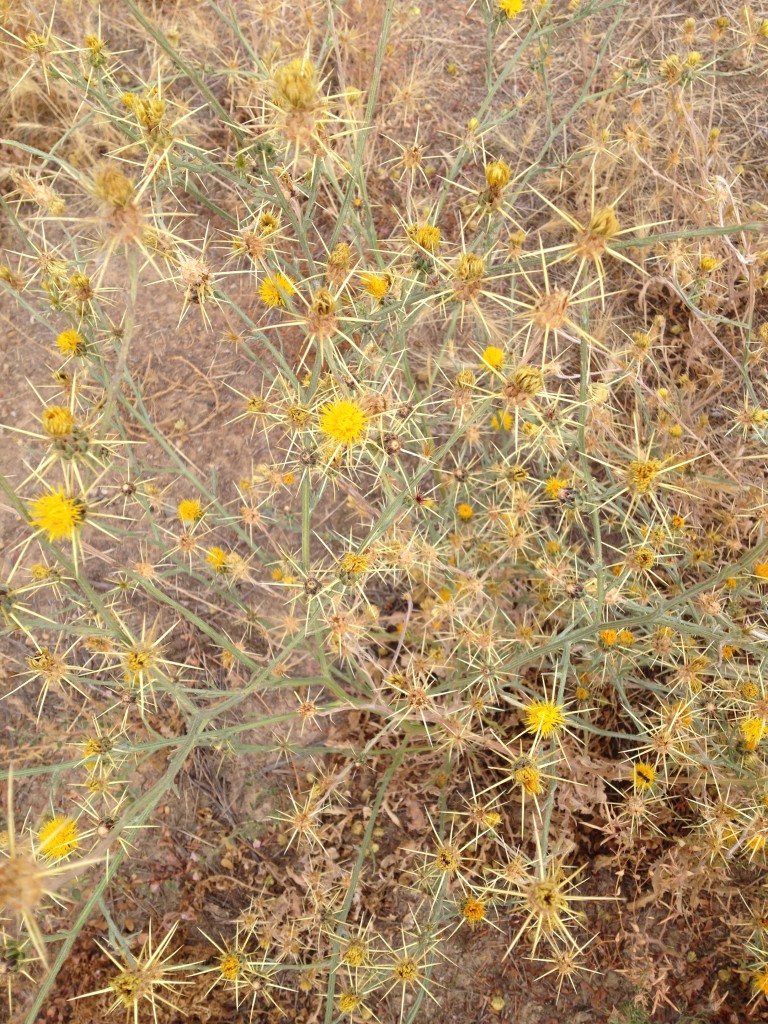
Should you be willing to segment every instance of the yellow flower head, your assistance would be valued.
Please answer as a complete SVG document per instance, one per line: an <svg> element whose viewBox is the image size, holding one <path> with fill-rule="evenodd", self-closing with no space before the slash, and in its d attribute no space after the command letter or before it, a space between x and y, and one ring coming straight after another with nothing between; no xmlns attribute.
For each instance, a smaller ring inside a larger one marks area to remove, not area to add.
<svg viewBox="0 0 768 1024"><path fill-rule="evenodd" d="M618 632L610 628L600 631L599 636L599 640L602 647L607 648L614 646L618 640Z"/></svg>
<svg viewBox="0 0 768 1024"><path fill-rule="evenodd" d="M485 901L474 897L467 897L463 902L461 908L461 912L464 919L473 927L483 921L486 916L486 906Z"/></svg>
<svg viewBox="0 0 768 1024"><path fill-rule="evenodd" d="M49 436L54 437L64 437L71 433L75 422L73 414L68 408L59 406L49 406L43 412L41 416L41 421L44 429Z"/></svg>
<svg viewBox="0 0 768 1024"><path fill-rule="evenodd" d="M503 350L495 346L487 346L482 354L482 362L488 367L495 370L500 369L504 361L504 354Z"/></svg>
<svg viewBox="0 0 768 1024"><path fill-rule="evenodd" d="M458 280L469 283L475 283L481 280L485 273L485 261L480 257L472 253L465 252L460 255L455 272L455 276Z"/></svg>
<svg viewBox="0 0 768 1024"><path fill-rule="evenodd" d="M630 462L627 472L628 483L636 494L646 494L653 490L656 479L661 469L661 463L656 459L651 458L646 460L638 460Z"/></svg>
<svg viewBox="0 0 768 1024"><path fill-rule="evenodd" d="M760 717L751 717L741 722L740 729L746 750L752 751L756 750L766 731L766 721Z"/></svg>
<svg viewBox="0 0 768 1024"><path fill-rule="evenodd" d="M640 761L633 766L632 779L635 789L643 791L651 788L655 780L656 774L655 768L650 763Z"/></svg>
<svg viewBox="0 0 768 1024"><path fill-rule="evenodd" d="M206 561L215 573L219 575L225 574L228 570L229 566L229 557L227 552L220 547L216 546L209 550L206 557Z"/></svg>
<svg viewBox="0 0 768 1024"><path fill-rule="evenodd" d="M357 1010L360 1005L360 997L352 989L341 993L339 997L339 1008L342 1013L351 1016Z"/></svg>
<svg viewBox="0 0 768 1024"><path fill-rule="evenodd" d="M540 770L530 758L524 757L519 760L513 767L513 777L515 782L524 790L527 795L534 796L540 795L543 791L542 775Z"/></svg>
<svg viewBox="0 0 768 1024"><path fill-rule="evenodd" d="M231 952L223 954L220 958L219 962L221 974L223 978L230 981L234 981L237 979L241 969L241 958L237 953Z"/></svg>
<svg viewBox="0 0 768 1024"><path fill-rule="evenodd" d="M325 405L321 410L319 426L321 431L330 439L342 445L350 445L362 439L366 433L367 415L357 402L345 399L341 399Z"/></svg>
<svg viewBox="0 0 768 1024"><path fill-rule="evenodd" d="M466 503L462 503L457 506L457 513L460 519L464 521L468 521L473 517L474 513L472 506Z"/></svg>
<svg viewBox="0 0 768 1024"><path fill-rule="evenodd" d="M45 824L38 834L38 840L40 851L44 856L54 860L62 859L78 848L78 829L75 821L66 817L55 817Z"/></svg>
<svg viewBox="0 0 768 1024"><path fill-rule="evenodd" d="M378 275L370 273L363 273L361 276L361 282L367 293L373 297L380 301L385 297L390 287L391 282L387 275Z"/></svg>
<svg viewBox="0 0 768 1024"><path fill-rule="evenodd" d="M754 571L757 578L764 581L768 581L768 563L757 563L754 567Z"/></svg>
<svg viewBox="0 0 768 1024"><path fill-rule="evenodd" d="M511 376L507 379L503 392L508 399L518 401L524 396L532 398L538 395L545 388L545 380L543 372L537 367L524 365L517 368Z"/></svg>
<svg viewBox="0 0 768 1024"><path fill-rule="evenodd" d="M506 18L511 20L519 15L522 11L524 7L524 0L497 0L497 6L499 10Z"/></svg>
<svg viewBox="0 0 768 1024"><path fill-rule="evenodd" d="M509 182L511 174L511 170L504 160L497 160L485 166L485 177L489 188L497 191L503 188Z"/></svg>
<svg viewBox="0 0 768 1024"><path fill-rule="evenodd" d="M337 269L346 274L349 270L352 258L352 251L350 247L347 243L342 242L337 244L330 253L328 259L328 265Z"/></svg>
<svg viewBox="0 0 768 1024"><path fill-rule="evenodd" d="M561 729L566 723L563 705L558 705L551 701L543 701L535 698L527 707L525 711L525 720L528 731L546 738Z"/></svg>
<svg viewBox="0 0 768 1024"><path fill-rule="evenodd" d="M62 355L69 356L82 356L86 354L87 348L86 341L78 332L73 329L69 329L60 333L57 338L57 345Z"/></svg>
<svg viewBox="0 0 768 1024"><path fill-rule="evenodd" d="M339 568L342 573L353 576L358 576L363 574L369 570L371 566L371 559L366 555L361 553L347 552L339 559Z"/></svg>
<svg viewBox="0 0 768 1024"><path fill-rule="evenodd" d="M561 493L568 485L567 480L553 477L547 480L544 487L544 492L553 499L557 499Z"/></svg>
<svg viewBox="0 0 768 1024"><path fill-rule="evenodd" d="M357 968L361 967L365 964L368 954L366 945L360 938L353 938L348 944L342 955L342 961L352 967Z"/></svg>
<svg viewBox="0 0 768 1024"><path fill-rule="evenodd" d="M280 213L277 211L265 210L260 215L258 221L259 232L262 238L267 237L277 231L280 225Z"/></svg>
<svg viewBox="0 0 768 1024"><path fill-rule="evenodd" d="M407 231L409 238L414 244L428 252L433 253L437 252L441 236L440 228L430 225L415 225L408 226Z"/></svg>
<svg viewBox="0 0 768 1024"><path fill-rule="evenodd" d="M46 533L49 540L53 542L73 537L85 521L87 509L86 503L82 499L68 496L61 490L42 495L30 503L31 523L40 531Z"/></svg>
<svg viewBox="0 0 768 1024"><path fill-rule="evenodd" d="M177 507L177 516L180 521L184 523L194 523L200 520L203 516L203 512L201 504L197 499L185 499L180 501Z"/></svg>
<svg viewBox="0 0 768 1024"><path fill-rule="evenodd" d="M591 217L588 230L593 235L604 238L611 238L619 232L620 228L620 224L616 215L613 207L607 206L596 210Z"/></svg>
<svg viewBox="0 0 768 1024"><path fill-rule="evenodd" d="M94 175L94 191L97 197L105 202L115 210L126 210L133 202L135 194L135 187L132 181L115 166L106 165L97 169Z"/></svg>
<svg viewBox="0 0 768 1024"><path fill-rule="evenodd" d="M768 968L764 968L753 973L752 986L755 993L768 996Z"/></svg>
<svg viewBox="0 0 768 1024"><path fill-rule="evenodd" d="M259 293L260 297L265 304L271 308L278 307L285 307L285 297L295 294L295 289L291 280L285 274L279 273L274 278L268 277L262 283L259 289Z"/></svg>
<svg viewBox="0 0 768 1024"><path fill-rule="evenodd" d="M446 873L453 874L461 867L461 856L459 851L453 846L449 844L439 846L435 855L435 863L438 870Z"/></svg>
<svg viewBox="0 0 768 1024"><path fill-rule="evenodd" d="M277 69L273 77L275 104L285 110L305 110L312 107L318 95L318 87L315 67L310 61L304 58L298 58Z"/></svg>

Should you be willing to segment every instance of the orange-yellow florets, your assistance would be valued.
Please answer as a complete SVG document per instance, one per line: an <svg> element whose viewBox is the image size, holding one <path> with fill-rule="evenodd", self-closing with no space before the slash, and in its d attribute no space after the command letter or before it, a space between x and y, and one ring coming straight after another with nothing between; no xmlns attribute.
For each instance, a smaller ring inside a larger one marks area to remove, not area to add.
<svg viewBox="0 0 768 1024"><path fill-rule="evenodd" d="M285 298L295 294L295 289L292 281L285 274L279 273L274 278L268 277L262 283L259 289L259 293L260 297L265 304L271 308L286 306Z"/></svg>
<svg viewBox="0 0 768 1024"><path fill-rule="evenodd" d="M551 701L544 701L535 698L527 707L525 711L525 720L528 731L546 738L556 732L564 726L566 722L563 705L558 705Z"/></svg>
<svg viewBox="0 0 768 1024"><path fill-rule="evenodd" d="M62 859L77 849L79 844L78 839L79 834L76 822L68 817L55 817L45 824L38 834L38 841L40 852L45 856L53 860Z"/></svg>
<svg viewBox="0 0 768 1024"><path fill-rule="evenodd" d="M357 402L345 399L341 399L325 405L321 411L319 426L322 433L332 440L342 445L350 445L364 438L368 416Z"/></svg>
<svg viewBox="0 0 768 1024"><path fill-rule="evenodd" d="M30 502L31 523L38 530L45 533L50 541L54 542L73 537L85 521L87 505L79 498L69 496L61 489L41 496Z"/></svg>
<svg viewBox="0 0 768 1024"><path fill-rule="evenodd" d="M501 368L504 362L504 354L503 350L495 346L487 346L482 354L482 362L488 367L492 369L497 370Z"/></svg>
<svg viewBox="0 0 768 1024"><path fill-rule="evenodd" d="M62 355L69 356L82 356L86 354L87 348L85 339L75 329L69 329L60 333L57 337L57 345Z"/></svg>
<svg viewBox="0 0 768 1024"><path fill-rule="evenodd" d="M63 437L71 433L75 422L73 414L68 408L54 405L46 408L41 415L41 421L44 429L47 434L52 437Z"/></svg>

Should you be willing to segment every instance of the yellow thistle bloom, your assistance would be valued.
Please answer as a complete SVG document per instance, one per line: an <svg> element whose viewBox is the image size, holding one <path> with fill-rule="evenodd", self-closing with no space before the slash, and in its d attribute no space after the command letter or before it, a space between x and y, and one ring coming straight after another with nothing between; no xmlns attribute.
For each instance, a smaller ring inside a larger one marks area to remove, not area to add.
<svg viewBox="0 0 768 1024"><path fill-rule="evenodd" d="M386 275L378 275L370 273L365 273L361 275L361 282L367 293L379 301L385 297L390 287L390 278Z"/></svg>
<svg viewBox="0 0 768 1024"><path fill-rule="evenodd" d="M615 236L620 231L620 224L616 215L613 207L607 206L599 209L594 212L590 220L588 230L592 235L609 239Z"/></svg>
<svg viewBox="0 0 768 1024"><path fill-rule="evenodd" d="M177 507L177 516L180 521L184 523L193 523L199 521L203 516L203 512L201 504L197 499L185 499L180 501Z"/></svg>
<svg viewBox="0 0 768 1024"><path fill-rule="evenodd" d="M545 482L544 490L552 499L557 499L562 491L568 486L567 480L565 480L558 478L550 478Z"/></svg>
<svg viewBox="0 0 768 1024"><path fill-rule="evenodd" d="M310 61L304 58L297 58L276 70L273 80L275 89L274 98L276 105L286 110L307 110L313 105L318 95L318 87L315 67Z"/></svg>
<svg viewBox="0 0 768 1024"><path fill-rule="evenodd" d="M746 848L752 853L757 853L765 849L766 843L766 839L765 835L759 833L746 838L745 843Z"/></svg>
<svg viewBox="0 0 768 1024"><path fill-rule="evenodd" d="M566 724L566 718L563 712L563 705L557 705L553 702L534 699L525 710L525 720L528 731L546 738L561 729Z"/></svg>
<svg viewBox="0 0 768 1024"><path fill-rule="evenodd" d="M634 786L637 790L643 791L651 788L655 780L656 774L655 768L650 764L646 762L638 762L633 766L632 779Z"/></svg>
<svg viewBox="0 0 768 1024"><path fill-rule="evenodd" d="M520 759L513 767L513 777L516 784L520 785L526 794L530 796L535 796L540 795L543 791L542 774L530 758L525 757Z"/></svg>
<svg viewBox="0 0 768 1024"><path fill-rule="evenodd" d="M521 13L524 7L524 0L497 0L497 6L499 11L509 20L513 19Z"/></svg>
<svg viewBox="0 0 768 1024"><path fill-rule="evenodd" d="M220 547L216 546L209 550L206 557L206 561L216 574L221 575L226 573L228 569L228 555L226 551Z"/></svg>
<svg viewBox="0 0 768 1024"><path fill-rule="evenodd" d="M534 398L544 389L545 381L543 372L537 367L524 365L519 367L506 381L503 392L509 400L518 401L525 396L529 398Z"/></svg>
<svg viewBox="0 0 768 1024"><path fill-rule="evenodd" d="M87 509L86 503L82 499L68 496L61 490L42 495L30 503L31 523L40 531L46 533L49 540L55 542L67 538L72 538L85 521Z"/></svg>
<svg viewBox="0 0 768 1024"><path fill-rule="evenodd" d="M661 463L656 459L631 461L627 471L628 482L636 494L648 494L653 488L657 477L661 469Z"/></svg>
<svg viewBox="0 0 768 1024"><path fill-rule="evenodd" d="M474 513L472 506L466 503L460 503L457 508L457 513L460 519L464 521L468 521L473 517Z"/></svg>
<svg viewBox="0 0 768 1024"><path fill-rule="evenodd" d="M348 272L351 264L352 256L352 251L350 246L343 242L336 245L329 255L328 260L328 265L337 269L344 274Z"/></svg>
<svg viewBox="0 0 768 1024"><path fill-rule="evenodd" d="M495 346L487 346L482 354L482 362L490 368L496 370L500 369L503 364L505 356L503 350Z"/></svg>
<svg viewBox="0 0 768 1024"><path fill-rule="evenodd" d="M485 272L485 261L480 257L472 253L463 252L459 258L455 272L455 276L458 280L470 283L475 283L481 280Z"/></svg>
<svg viewBox="0 0 768 1024"><path fill-rule="evenodd" d="M353 552L348 552L343 555L339 561L339 568L343 573L354 576L361 575L368 571L371 565L370 559L367 555Z"/></svg>
<svg viewBox="0 0 768 1024"><path fill-rule="evenodd" d="M49 406L42 412L41 421L44 429L49 436L54 437L62 437L71 433L75 422L73 414L68 408L59 406Z"/></svg>
<svg viewBox="0 0 768 1024"><path fill-rule="evenodd" d="M319 426L322 433L337 443L344 445L350 445L362 439L366 431L367 415L357 402L345 399L341 399L325 405L321 410Z"/></svg>
<svg viewBox="0 0 768 1024"><path fill-rule="evenodd" d="M265 238L277 231L280 225L280 215L279 211L264 210L261 214L258 220L258 226L261 237Z"/></svg>
<svg viewBox="0 0 768 1024"><path fill-rule="evenodd" d="M353 991L349 990L341 993L339 997L339 1008L341 1012L347 1015L351 1015L357 1010L360 1005L360 997Z"/></svg>
<svg viewBox="0 0 768 1024"><path fill-rule="evenodd" d="M606 629L599 632L600 645L605 648L613 647L618 642L618 632L612 629Z"/></svg>
<svg viewBox="0 0 768 1024"><path fill-rule="evenodd" d="M756 750L766 731L766 721L760 717L751 717L741 723L740 729L746 749L750 751Z"/></svg>
<svg viewBox="0 0 768 1024"><path fill-rule="evenodd" d="M115 210L125 210L133 203L135 195L135 187L133 182L116 167L106 165L96 170L94 177L94 194Z"/></svg>
<svg viewBox="0 0 768 1024"><path fill-rule="evenodd" d="M221 974L226 980L235 981L240 973L242 964L241 957L236 953L231 952L223 954L220 958L219 962Z"/></svg>
<svg viewBox="0 0 768 1024"><path fill-rule="evenodd" d="M54 860L62 859L77 849L79 845L78 838L78 829L75 821L66 817L55 817L45 824L38 834L38 840L40 851L44 856Z"/></svg>
<svg viewBox="0 0 768 1024"><path fill-rule="evenodd" d="M342 955L342 962L354 968L360 968L365 964L368 958L368 953L366 945L361 938L353 938L349 942Z"/></svg>
<svg viewBox="0 0 768 1024"><path fill-rule="evenodd" d="M441 236L440 230L437 226L425 225L419 226L415 224L408 227L407 232L410 240L416 245L428 252L433 253L437 252Z"/></svg>
<svg viewBox="0 0 768 1024"><path fill-rule="evenodd" d="M757 563L754 567L755 574L758 579L768 581L768 563Z"/></svg>
<svg viewBox="0 0 768 1024"><path fill-rule="evenodd" d="M463 902L461 909L462 917L473 927L477 924L481 923L486 917L486 906L485 901L474 897L467 897Z"/></svg>
<svg viewBox="0 0 768 1024"><path fill-rule="evenodd" d="M73 329L69 329L60 333L57 338L57 345L62 355L69 356L82 356L86 354L87 348L86 341L78 332Z"/></svg>
<svg viewBox="0 0 768 1024"><path fill-rule="evenodd" d="M436 852L435 857L435 864L438 870L445 873L453 874L461 867L461 854L454 846L447 844L439 847Z"/></svg>
<svg viewBox="0 0 768 1024"><path fill-rule="evenodd" d="M490 189L497 191L503 188L509 182L511 175L511 170L504 160L497 160L485 166L485 175L486 181Z"/></svg>
<svg viewBox="0 0 768 1024"><path fill-rule="evenodd" d="M281 307L285 307L285 297L295 294L295 289L292 281L285 274L279 273L273 278L267 277L262 283L259 289L259 295L263 302L270 308Z"/></svg>

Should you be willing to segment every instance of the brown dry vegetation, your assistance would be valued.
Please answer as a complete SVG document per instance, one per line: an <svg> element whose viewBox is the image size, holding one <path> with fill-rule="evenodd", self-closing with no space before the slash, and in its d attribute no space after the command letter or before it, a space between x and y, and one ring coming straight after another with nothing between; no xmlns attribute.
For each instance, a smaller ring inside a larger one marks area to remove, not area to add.
<svg viewBox="0 0 768 1024"><path fill-rule="evenodd" d="M766 594L768 590L768 228L766 224L768 11L731 2L635 5L624 1L310 0L0 2L0 439L0 683L5 804L0 833L0 1018L16 1023L126 1021L475 1022L612 1024L768 1020Z"/></svg>

